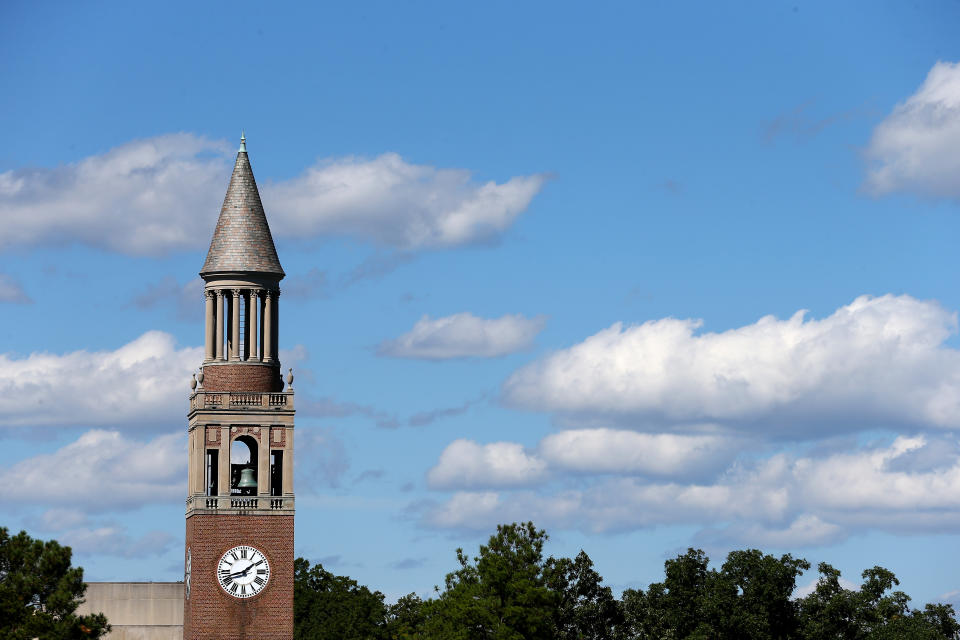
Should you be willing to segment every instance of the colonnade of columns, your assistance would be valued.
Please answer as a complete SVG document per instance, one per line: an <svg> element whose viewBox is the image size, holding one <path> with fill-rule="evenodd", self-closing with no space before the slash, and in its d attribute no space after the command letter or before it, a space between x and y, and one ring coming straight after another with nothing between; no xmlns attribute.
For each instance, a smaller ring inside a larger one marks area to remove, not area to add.
<svg viewBox="0 0 960 640"><path fill-rule="evenodd" d="M205 291L205 361L229 361L233 362L248 361L271 363L277 360L278 330L278 306L279 290L261 289L209 289ZM241 314L244 320L241 328Z"/></svg>

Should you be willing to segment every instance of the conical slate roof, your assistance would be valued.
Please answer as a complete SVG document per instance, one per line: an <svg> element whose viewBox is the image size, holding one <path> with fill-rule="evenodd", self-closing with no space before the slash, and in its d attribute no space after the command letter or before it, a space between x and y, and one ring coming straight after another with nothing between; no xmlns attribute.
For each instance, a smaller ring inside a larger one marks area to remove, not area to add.
<svg viewBox="0 0 960 640"><path fill-rule="evenodd" d="M243 138L241 146L204 265L200 272L201 276L222 272L250 272L276 274L282 278L285 274L280 264L258 191L245 147Z"/></svg>

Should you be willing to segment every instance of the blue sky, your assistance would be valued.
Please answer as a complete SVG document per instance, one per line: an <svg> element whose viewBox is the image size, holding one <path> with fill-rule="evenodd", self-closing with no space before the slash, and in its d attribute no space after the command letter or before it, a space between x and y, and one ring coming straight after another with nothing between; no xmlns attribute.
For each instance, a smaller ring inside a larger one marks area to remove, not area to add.
<svg viewBox="0 0 960 640"><path fill-rule="evenodd" d="M282 263L281 348L297 377L297 553L395 597L414 590L425 595L454 566L456 546L473 549L501 522L530 518L551 533L550 553L572 555L584 548L613 587L644 586L662 575L662 560L697 545L719 560L732 548L754 547L834 563L851 582L875 563L891 568L917 601L960 600L956 552L960 522L960 363L955 239L960 231L960 52L956 3L632 3L589 6L555 3L382 3L274 8L252 3L5 3L0 10L0 315L1 524L69 543L92 580L173 580L181 577L187 384L202 356L200 269L243 129Z"/></svg>

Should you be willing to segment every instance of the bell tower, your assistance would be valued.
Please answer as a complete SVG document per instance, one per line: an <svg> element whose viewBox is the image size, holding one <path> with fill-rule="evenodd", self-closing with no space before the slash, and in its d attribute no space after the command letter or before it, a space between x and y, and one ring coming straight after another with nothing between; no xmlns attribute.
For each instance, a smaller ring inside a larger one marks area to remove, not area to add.
<svg viewBox="0 0 960 640"><path fill-rule="evenodd" d="M243 138L201 275L205 283L205 357L191 397L188 418L189 457L185 547L184 639L291 640L293 636L294 517L293 468L294 400L292 371L285 391L278 355L280 281L284 276L257 188Z"/></svg>

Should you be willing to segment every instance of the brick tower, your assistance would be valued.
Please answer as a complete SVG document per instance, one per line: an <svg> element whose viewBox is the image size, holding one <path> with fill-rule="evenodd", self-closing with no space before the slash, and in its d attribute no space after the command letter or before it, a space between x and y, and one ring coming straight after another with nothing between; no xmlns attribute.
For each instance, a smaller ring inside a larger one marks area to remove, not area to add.
<svg viewBox="0 0 960 640"><path fill-rule="evenodd" d="M289 640L293 637L294 522L293 466L294 395L291 387L284 391L278 352L278 286L283 275L242 137L234 169L201 275L205 282L205 356L188 414L189 459L185 547L184 639Z"/></svg>

